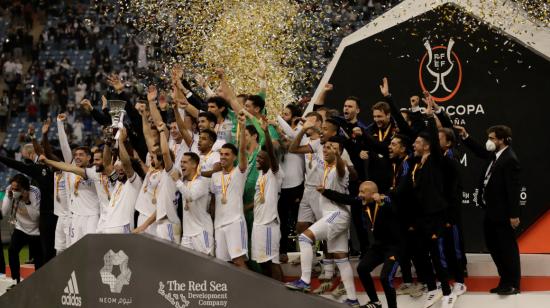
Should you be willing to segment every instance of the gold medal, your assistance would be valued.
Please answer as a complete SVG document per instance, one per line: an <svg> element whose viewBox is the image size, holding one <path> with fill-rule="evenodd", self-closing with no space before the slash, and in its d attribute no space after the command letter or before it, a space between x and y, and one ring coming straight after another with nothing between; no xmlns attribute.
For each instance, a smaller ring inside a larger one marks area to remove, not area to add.
<svg viewBox="0 0 550 308"><path fill-rule="evenodd" d="M154 197L153 196L152 203L156 205L157 201L158 200Z"/></svg>
<svg viewBox="0 0 550 308"><path fill-rule="evenodd" d="M262 195L259 200L260 204L261 204L265 203L265 199Z"/></svg>
<svg viewBox="0 0 550 308"><path fill-rule="evenodd" d="M222 196L221 200L222 204L226 204L227 203L227 199L226 196Z"/></svg>
<svg viewBox="0 0 550 308"><path fill-rule="evenodd" d="M78 191L74 191L74 195L77 196L78 196Z"/></svg>
<svg viewBox="0 0 550 308"><path fill-rule="evenodd" d="M61 199L58 194L56 197L56 199L59 203L61 200Z"/></svg>
<svg viewBox="0 0 550 308"><path fill-rule="evenodd" d="M188 211L189 209L189 203L187 200L185 204L184 210Z"/></svg>

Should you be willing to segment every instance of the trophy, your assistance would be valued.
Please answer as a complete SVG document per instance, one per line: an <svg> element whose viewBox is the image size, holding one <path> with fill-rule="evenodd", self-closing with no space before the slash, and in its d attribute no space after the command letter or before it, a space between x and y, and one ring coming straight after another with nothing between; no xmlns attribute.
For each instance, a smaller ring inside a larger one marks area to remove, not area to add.
<svg viewBox="0 0 550 308"><path fill-rule="evenodd" d="M110 128L110 135L112 136L116 134L115 139L118 139L119 133L118 134L118 129L123 127L123 120L125 112L125 108L126 102L121 100L109 100L109 108L110 108L109 112L110 116L111 114L112 124Z"/></svg>

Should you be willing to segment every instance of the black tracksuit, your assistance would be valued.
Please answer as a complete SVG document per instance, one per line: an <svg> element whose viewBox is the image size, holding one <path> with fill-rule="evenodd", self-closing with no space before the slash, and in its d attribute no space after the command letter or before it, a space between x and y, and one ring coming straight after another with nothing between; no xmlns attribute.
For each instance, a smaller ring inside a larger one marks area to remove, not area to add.
<svg viewBox="0 0 550 308"><path fill-rule="evenodd" d="M376 211L376 206L373 202L365 205L361 199L344 194L331 190L325 190L322 195L336 203L346 204L363 209L365 214L368 206L370 213L370 217L366 214L364 216L366 224L366 228L374 240L371 244L366 254L362 257L357 269L362 284L371 301L375 302L379 301L371 274L370 274L378 265L383 264L380 278L388 304L389 308L397 308L396 294L393 284L393 279L397 271L399 265L398 260L400 244L400 240L399 223L396 214L396 209L393 205L389 197L386 197Z"/></svg>
<svg viewBox="0 0 550 308"><path fill-rule="evenodd" d="M431 152L423 164L418 160L413 167L411 174L411 178L413 185L413 195L415 204L417 232L420 240L420 244L418 264L426 282L429 290L436 290L436 284L435 277L433 273L432 266L435 270L438 279L441 283L442 289L444 295L449 295L451 292L448 280L448 273L446 260L443 249L443 237L444 223L448 208L448 199L445 192L445 178L444 171L446 168L446 162L440 150L438 134L434 119L429 117L427 130L430 136Z"/></svg>

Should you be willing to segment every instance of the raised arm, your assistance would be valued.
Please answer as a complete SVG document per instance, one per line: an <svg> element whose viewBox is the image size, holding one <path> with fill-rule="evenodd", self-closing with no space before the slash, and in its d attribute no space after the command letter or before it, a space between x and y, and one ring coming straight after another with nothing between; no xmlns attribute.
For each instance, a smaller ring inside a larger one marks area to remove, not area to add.
<svg viewBox="0 0 550 308"><path fill-rule="evenodd" d="M171 170L173 166L173 161L170 154L170 151L168 143L168 130L164 122L160 122L158 123L157 124L157 128L159 132L160 136L160 144L161 150L163 157L164 165L165 169L167 172Z"/></svg>
<svg viewBox="0 0 550 308"><path fill-rule="evenodd" d="M243 107L239 102L232 88L229 84L225 77L225 71L221 68L217 68L216 73L220 79L220 89L223 94L224 97L229 103L234 112L237 114L243 109Z"/></svg>
<svg viewBox="0 0 550 308"><path fill-rule="evenodd" d="M394 103L390 92L389 91L389 87L388 78L384 76L382 83L380 86L380 91L383 96L384 101L390 106L391 114L397 125L401 134L408 136L409 138L413 138L414 134L411 128L403 117L400 111Z"/></svg>
<svg viewBox="0 0 550 308"><path fill-rule="evenodd" d="M247 166L248 162L246 155L246 143L244 142L245 138L245 130L244 128L246 124L246 119L245 114L241 112L239 115L239 125L241 125L241 127L239 139L239 153L238 157L239 157L239 168L243 173L247 170L248 164Z"/></svg>
<svg viewBox="0 0 550 308"><path fill-rule="evenodd" d="M265 136L265 145L270 161L271 168L273 173L277 173L279 169L279 165L277 157L276 157L270 135L268 131L268 125L267 120L264 119L262 122L262 129L264 130Z"/></svg>
<svg viewBox="0 0 550 308"><path fill-rule="evenodd" d="M292 141L290 145L289 150L290 153L301 154L306 154L311 153L313 152L310 146L308 145L300 145L301 142L306 132L310 129L314 129L314 123L311 121L306 121L303 126L303 127L300 131L296 136L296 138Z"/></svg>
<svg viewBox="0 0 550 308"><path fill-rule="evenodd" d="M176 102L173 107L175 107L174 110L174 115L176 120L177 126L184 140L188 147L191 147L193 141L193 137L185 127L184 118L183 120L179 111L179 105L180 107L179 101L176 101Z"/></svg>
<svg viewBox="0 0 550 308"><path fill-rule="evenodd" d="M426 113L428 123L427 130L430 136L430 147L431 151L430 155L435 159L442 159L442 154L439 143L439 139L437 127L435 122L434 109L434 104L433 97L430 96L428 92L425 92L425 100L427 104Z"/></svg>
<svg viewBox="0 0 550 308"><path fill-rule="evenodd" d="M149 106L150 114L152 118L154 123L156 124L160 122L164 122L160 113L157 107L156 101L158 92L156 86L152 85L148 87L148 91L147 96Z"/></svg>
<svg viewBox="0 0 550 308"><path fill-rule="evenodd" d="M351 196L352 195L341 193L333 190L327 189L322 190L322 195L330 200L335 202L339 204L348 204L352 206L361 206L362 204L361 200L359 198Z"/></svg>
<svg viewBox="0 0 550 308"><path fill-rule="evenodd" d="M84 168L77 167L77 166L69 163L61 162L56 161L48 159L45 155L40 155L39 160L40 161L47 165L59 170L76 174L84 178L86 177L86 173Z"/></svg>
<svg viewBox="0 0 550 308"><path fill-rule="evenodd" d="M42 130L42 134L41 143L40 141L45 156L50 159L56 161L60 161L60 158L53 154L53 151L49 142L48 134L51 123L51 119L49 116L46 121L44 123L41 130Z"/></svg>
<svg viewBox="0 0 550 308"><path fill-rule="evenodd" d="M71 163L73 159L72 154L69 143L64 127L64 122L66 119L66 115L62 113L57 116L57 121L58 135L60 147L62 152L64 161L67 163Z"/></svg>
<svg viewBox="0 0 550 308"><path fill-rule="evenodd" d="M324 85L323 89L320 94L317 100L317 101L314 102L314 105L313 110L315 110L322 106L324 106L326 98L327 93L333 90L333 85L328 83Z"/></svg>
<svg viewBox="0 0 550 308"><path fill-rule="evenodd" d="M129 179L133 177L135 173L135 172L132 167L132 165L129 154L128 153L124 144L126 142L127 136L126 128L122 128L121 131L119 138L119 157L121 161L124 170L126 174L127 179Z"/></svg>
<svg viewBox="0 0 550 308"><path fill-rule="evenodd" d="M112 159L112 153L110 144L106 143L104 144L103 153L103 163L106 175L107 174L108 175L112 173L114 169Z"/></svg>
<svg viewBox="0 0 550 308"><path fill-rule="evenodd" d="M483 146L469 135L465 128L461 126L454 126L455 129L462 140L463 144L470 149L474 155L475 155L482 159L489 159L493 156L493 152L487 151L484 146Z"/></svg>

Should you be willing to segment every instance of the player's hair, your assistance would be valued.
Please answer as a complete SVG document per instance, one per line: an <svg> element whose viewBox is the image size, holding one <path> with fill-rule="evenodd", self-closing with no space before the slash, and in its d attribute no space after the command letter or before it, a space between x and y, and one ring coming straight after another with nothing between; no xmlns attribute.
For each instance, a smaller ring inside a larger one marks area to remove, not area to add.
<svg viewBox="0 0 550 308"><path fill-rule="evenodd" d="M213 103L217 105L218 108L220 108L224 107L224 110L222 112L222 116L225 118L227 115L229 111L228 109L229 103L223 98L219 96L215 96L208 98L206 101L207 105L209 103Z"/></svg>
<svg viewBox="0 0 550 308"><path fill-rule="evenodd" d="M205 129L199 133L203 133L207 134L209 138L212 142L213 143L215 143L217 139L217 135L213 130L209 129Z"/></svg>
<svg viewBox="0 0 550 308"><path fill-rule="evenodd" d="M216 123L217 119L215 115L211 112L200 112L198 118L205 117L209 122Z"/></svg>
<svg viewBox="0 0 550 308"><path fill-rule="evenodd" d="M234 144L230 143L226 143L220 148L225 149L230 149L235 156L239 155L238 154L238 151L236 146Z"/></svg>
<svg viewBox="0 0 550 308"><path fill-rule="evenodd" d="M249 133L251 136L256 135L256 138L255 138L258 143L259 141L259 134L256 128L254 128L256 127L252 125L248 125L247 124L246 129Z"/></svg>
<svg viewBox="0 0 550 308"><path fill-rule="evenodd" d="M25 175L21 174L17 174L13 176L9 181L10 184L14 182L15 182L24 190L29 191L30 189L30 182L28 178Z"/></svg>
<svg viewBox="0 0 550 308"><path fill-rule="evenodd" d="M356 104L357 108L360 108L360 101L358 97L354 96L350 96L346 97L345 101L349 101L347 100L354 101Z"/></svg>
<svg viewBox="0 0 550 308"><path fill-rule="evenodd" d="M389 104L386 102L377 102L377 103L373 105L371 109L372 111L377 110L381 111L385 114L390 114L391 110Z"/></svg>
<svg viewBox="0 0 550 308"><path fill-rule="evenodd" d="M487 134L494 133L495 133L496 138L499 139L504 140L504 144L509 145L511 144L512 140L512 131L510 127L503 125L496 125L491 127L487 130Z"/></svg>
<svg viewBox="0 0 550 308"><path fill-rule="evenodd" d="M443 127L438 130L439 132L444 134L447 141L448 141L451 143L451 147L455 145L456 141L456 137L453 130L451 128L445 127Z"/></svg>
<svg viewBox="0 0 550 308"><path fill-rule="evenodd" d="M315 117L317 121L322 122L323 120L322 116L317 112L315 111L314 111L307 113L305 116L305 118L311 117Z"/></svg>
<svg viewBox="0 0 550 308"><path fill-rule="evenodd" d="M192 162L197 165L200 163L200 158L196 153L192 152L187 152L183 155L189 157Z"/></svg>
<svg viewBox="0 0 550 308"><path fill-rule="evenodd" d="M75 148L74 147L74 152L78 151L79 150L84 151L88 156L92 156L92 154L90 148L86 146L79 146Z"/></svg>
<svg viewBox="0 0 550 308"><path fill-rule="evenodd" d="M257 95L250 95L246 97L246 101L247 100L251 101L254 107L258 107L260 110L261 111L264 109L265 105L265 101L261 96Z"/></svg>

